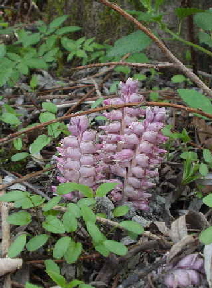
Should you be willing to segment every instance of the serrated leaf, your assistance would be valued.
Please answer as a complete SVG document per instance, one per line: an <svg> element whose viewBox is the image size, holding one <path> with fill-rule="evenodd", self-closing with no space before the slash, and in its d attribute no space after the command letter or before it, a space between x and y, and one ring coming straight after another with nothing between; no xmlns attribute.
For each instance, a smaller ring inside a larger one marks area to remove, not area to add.
<svg viewBox="0 0 212 288"><path fill-rule="evenodd" d="M41 58L30 58L28 59L24 59L24 64L28 66L29 68L36 69L43 69L47 70L48 68L48 66L45 61Z"/></svg>
<svg viewBox="0 0 212 288"><path fill-rule="evenodd" d="M22 73L24 75L28 75L29 71L29 69L27 65L23 62L22 62L18 64L17 67L17 68L21 74Z"/></svg>
<svg viewBox="0 0 212 288"><path fill-rule="evenodd" d="M61 237L56 243L53 250L53 257L57 259L61 259L65 254L68 248L71 241L72 241L70 237L66 236L65 237Z"/></svg>
<svg viewBox="0 0 212 288"><path fill-rule="evenodd" d="M176 8L175 10L175 14L180 18L182 19L191 15L193 15L200 12L203 12L204 10L196 8Z"/></svg>
<svg viewBox="0 0 212 288"><path fill-rule="evenodd" d="M111 57L118 56L122 56L126 54L127 53L133 53L138 52L146 48L150 45L151 41L151 39L143 32L139 30L137 31L132 33L119 39L115 42L114 47L110 49L107 55L107 56Z"/></svg>
<svg viewBox="0 0 212 288"><path fill-rule="evenodd" d="M96 200L93 198L81 198L77 203L77 204L79 207L88 206L95 205L96 204Z"/></svg>
<svg viewBox="0 0 212 288"><path fill-rule="evenodd" d="M23 250L25 246L26 242L26 236L28 235L24 234L21 234L23 235L18 236L15 240L10 246L10 247L8 251L8 257L13 258L20 254Z"/></svg>
<svg viewBox="0 0 212 288"><path fill-rule="evenodd" d="M58 265L52 260L45 260L44 262L46 269L46 270L55 272L56 273L60 274L60 269Z"/></svg>
<svg viewBox="0 0 212 288"><path fill-rule="evenodd" d="M49 25L50 30L51 29L59 27L67 18L68 16L67 15L63 15L63 16L58 17L52 21Z"/></svg>
<svg viewBox="0 0 212 288"><path fill-rule="evenodd" d="M127 214L129 210L129 207L125 205L121 206L119 206L114 209L113 213L114 217L119 217L123 216Z"/></svg>
<svg viewBox="0 0 212 288"><path fill-rule="evenodd" d="M23 144L22 143L22 139L21 138L17 138L13 140L13 144L15 149L20 150L22 149Z"/></svg>
<svg viewBox="0 0 212 288"><path fill-rule="evenodd" d="M35 154L37 153L51 142L51 138L45 135L39 135L30 146L30 152L31 154Z"/></svg>
<svg viewBox="0 0 212 288"><path fill-rule="evenodd" d="M82 206L81 209L81 214L83 218L84 221L86 222L90 221L88 222L94 222L96 221L96 217L94 213L90 207L86 206Z"/></svg>
<svg viewBox="0 0 212 288"><path fill-rule="evenodd" d="M115 188L118 184L119 183L105 183L101 184L97 189L96 192L96 196L98 197L102 197L106 196L106 194Z"/></svg>
<svg viewBox="0 0 212 288"><path fill-rule="evenodd" d="M112 240L105 240L103 243L106 248L111 252L117 255L123 256L124 254L125 256L128 250L127 247L123 244L119 242Z"/></svg>
<svg viewBox="0 0 212 288"><path fill-rule="evenodd" d="M57 193L61 195L63 195L71 192L76 190L81 192L84 196L89 198L90 197L94 197L93 190L89 187L88 186L76 183L61 183L57 188Z"/></svg>
<svg viewBox="0 0 212 288"><path fill-rule="evenodd" d="M65 228L62 222L55 216L47 216L46 219L47 220L42 223L43 228L50 232L57 234L61 234L65 233Z"/></svg>
<svg viewBox="0 0 212 288"><path fill-rule="evenodd" d="M29 241L26 246L27 250L30 251L34 251L38 249L44 245L48 240L49 236L46 234L41 234L36 236L35 236L29 240Z"/></svg>
<svg viewBox="0 0 212 288"><path fill-rule="evenodd" d="M45 198L44 198L39 195L32 195L30 198L30 199L32 202L34 207L39 206L45 201Z"/></svg>
<svg viewBox="0 0 212 288"><path fill-rule="evenodd" d="M200 237L199 235L199 240L206 245L208 245L212 243L212 226L210 226L210 227L201 232Z"/></svg>
<svg viewBox="0 0 212 288"><path fill-rule="evenodd" d="M61 123L60 123L56 122L58 123L53 123L48 125L47 127L48 131L48 135L51 136L55 138L59 136L62 132L60 128L61 127Z"/></svg>
<svg viewBox="0 0 212 288"><path fill-rule="evenodd" d="M11 159L13 162L19 161L24 159L29 156L29 153L25 152L20 152L22 153L17 153L12 156Z"/></svg>
<svg viewBox="0 0 212 288"><path fill-rule="evenodd" d="M2 114L1 119L2 121L8 124L13 125L20 125L21 123L17 116L16 116L13 114L5 112L5 113Z"/></svg>
<svg viewBox="0 0 212 288"><path fill-rule="evenodd" d="M81 30L82 28L78 26L65 26L67 27L63 27L59 29L54 33L57 35L62 35L67 33L71 33Z"/></svg>
<svg viewBox="0 0 212 288"><path fill-rule="evenodd" d="M210 207L212 207L212 194L210 194L204 197L203 198L202 200L204 204L205 204Z"/></svg>
<svg viewBox="0 0 212 288"><path fill-rule="evenodd" d="M54 103L50 102L42 102L42 108L49 112L53 113L53 114L57 113L57 107Z"/></svg>
<svg viewBox="0 0 212 288"><path fill-rule="evenodd" d="M89 233L92 238L92 240L96 243L102 242L102 241L106 240L106 238L99 229L97 225L92 222L88 221L87 223L86 221L86 226Z"/></svg>
<svg viewBox="0 0 212 288"><path fill-rule="evenodd" d="M65 228L68 233L71 232L73 232L77 230L78 223L75 217L71 212L67 211L64 214L62 219L63 223L63 224Z"/></svg>
<svg viewBox="0 0 212 288"><path fill-rule="evenodd" d="M79 242L75 243L74 241L71 241L67 250L64 256L64 257L68 264L72 264L72 263L76 262L80 255L82 251L82 244Z"/></svg>
<svg viewBox="0 0 212 288"><path fill-rule="evenodd" d="M17 212L12 214L7 217L7 221L11 224L16 225L20 225L20 226L29 224L31 221L31 216L28 212L24 211L19 211L21 212Z"/></svg>
<svg viewBox="0 0 212 288"><path fill-rule="evenodd" d="M192 89L178 89L177 91L181 97L186 103L189 106L193 108L200 109L205 112L212 114L212 105L210 100L205 96L197 91L196 91Z"/></svg>
<svg viewBox="0 0 212 288"><path fill-rule="evenodd" d="M206 164L202 163L200 163L199 167L199 171L202 176L206 176L208 173L209 172L208 167Z"/></svg>
<svg viewBox="0 0 212 288"><path fill-rule="evenodd" d="M27 197L27 192L22 191L18 190L15 190L8 192L0 197L0 201L9 202L16 201Z"/></svg>
<svg viewBox="0 0 212 288"><path fill-rule="evenodd" d="M50 210L60 202L61 198L60 196L56 196L54 197L50 200L43 206L42 210L46 212L46 211Z"/></svg>
<svg viewBox="0 0 212 288"><path fill-rule="evenodd" d="M142 234L144 232L144 228L138 223L134 221L123 221L118 224L127 230L136 234Z"/></svg>

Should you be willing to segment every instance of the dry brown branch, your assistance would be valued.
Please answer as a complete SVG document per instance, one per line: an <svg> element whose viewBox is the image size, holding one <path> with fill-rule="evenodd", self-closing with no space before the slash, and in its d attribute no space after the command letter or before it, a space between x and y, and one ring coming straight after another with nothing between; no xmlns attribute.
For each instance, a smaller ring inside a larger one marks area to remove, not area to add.
<svg viewBox="0 0 212 288"><path fill-rule="evenodd" d="M172 63L176 64L177 68L183 72L186 76L200 88L209 96L212 97L212 91L204 82L200 80L200 78L189 69L176 57L173 54L165 45L165 44L152 33L150 29L147 28L132 16L125 11L116 4L112 3L107 0L99 0L100 2L116 11L128 20L132 22L136 25L138 29L142 31L154 41L161 50L167 57Z"/></svg>
<svg viewBox="0 0 212 288"><path fill-rule="evenodd" d="M172 63L158 63L154 64L142 63L138 63L120 62L108 62L106 63L95 63L82 66L79 66L75 68L72 69L75 70L79 70L96 67L109 66L119 65L126 66L136 67L143 68L153 68L157 70L161 69L162 68L178 67Z"/></svg>
<svg viewBox="0 0 212 288"><path fill-rule="evenodd" d="M36 172L28 174L20 178L16 179L15 180L10 182L10 183L2 185L0 185L0 191L7 188L8 187L12 185L17 183L21 183L30 179L31 178L36 177L44 173L45 172L52 170L55 166L54 165L50 167Z"/></svg>
<svg viewBox="0 0 212 288"><path fill-rule="evenodd" d="M190 113L195 113L206 117L210 119L212 119L212 114L207 113L200 110L188 107L181 105L169 103L161 102L134 102L132 103L123 104L117 105L108 105L103 107L92 109L86 111L80 112L73 114L66 115L50 121L46 122L44 122L36 126L20 131L10 134L9 135L5 137L0 139L0 143L1 145L23 134L24 134L28 133L37 129L41 129L46 126L53 123L59 122L78 116L86 115L102 111L109 109L119 109L124 107L143 106L152 106L165 107L169 107L181 110L184 110Z"/></svg>

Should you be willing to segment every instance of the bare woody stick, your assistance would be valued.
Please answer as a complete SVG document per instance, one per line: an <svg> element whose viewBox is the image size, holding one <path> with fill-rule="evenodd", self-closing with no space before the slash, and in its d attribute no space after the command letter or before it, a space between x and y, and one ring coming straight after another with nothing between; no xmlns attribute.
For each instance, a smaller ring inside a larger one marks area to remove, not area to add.
<svg viewBox="0 0 212 288"><path fill-rule="evenodd" d="M165 46L163 42L154 35L151 31L138 21L132 16L125 11L116 4L109 2L111 1L105 0L99 0L100 2L116 11L128 20L134 23L137 27L139 29L142 31L152 39L167 57L171 62L177 65L178 69L182 71L184 74L200 88L209 96L212 97L212 91L205 83L200 80L200 78L184 65L179 59L175 57L169 49Z"/></svg>

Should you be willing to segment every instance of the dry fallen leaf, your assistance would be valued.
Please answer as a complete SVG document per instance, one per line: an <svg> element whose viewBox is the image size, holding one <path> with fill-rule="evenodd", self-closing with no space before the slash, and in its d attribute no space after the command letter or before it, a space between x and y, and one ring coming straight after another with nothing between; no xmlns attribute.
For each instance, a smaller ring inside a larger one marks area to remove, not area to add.
<svg viewBox="0 0 212 288"><path fill-rule="evenodd" d="M13 258L0 258L0 276L2 276L8 273L14 272L15 270L20 269L23 263L23 260L19 258L11 259Z"/></svg>

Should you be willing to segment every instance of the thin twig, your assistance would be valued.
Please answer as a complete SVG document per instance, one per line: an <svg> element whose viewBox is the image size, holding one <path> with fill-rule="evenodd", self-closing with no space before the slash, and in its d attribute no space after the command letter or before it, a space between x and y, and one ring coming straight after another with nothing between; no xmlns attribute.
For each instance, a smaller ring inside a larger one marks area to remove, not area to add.
<svg viewBox="0 0 212 288"><path fill-rule="evenodd" d="M30 179L31 178L36 177L44 173L45 172L52 170L55 166L54 165L50 167L39 171L37 171L33 173L28 174L20 178L16 179L15 180L10 182L10 183L2 185L0 185L0 191L5 189L10 186L17 183L21 183Z"/></svg>
<svg viewBox="0 0 212 288"><path fill-rule="evenodd" d="M73 114L66 115L53 120L48 121L27 129L10 134L9 135L5 137L0 139L0 143L1 145L23 134L25 134L33 131L37 129L41 129L46 126L53 123L59 122L78 116L86 115L102 111L109 109L119 109L124 107L143 106L152 106L165 107L169 107L177 109L184 110L190 113L195 113L206 117L210 119L212 119L212 114L207 113L200 110L181 105L171 103L159 102L132 102L134 103L130 103L115 105L108 105L103 107L99 107L94 109L91 109L86 111L80 112Z"/></svg>
<svg viewBox="0 0 212 288"><path fill-rule="evenodd" d="M153 64L143 63L139 63L121 62L108 62L104 63L95 63L82 66L79 66L71 69L75 70L79 70L96 67L109 66L115 66L113 65L119 66L117 65L126 66L136 67L145 68L153 68L157 70L161 69L162 68L170 68L177 66L172 63L159 63Z"/></svg>
<svg viewBox="0 0 212 288"><path fill-rule="evenodd" d="M147 28L132 16L125 11L116 4L111 3L107 0L99 0L100 2L116 11L128 20L132 22L136 25L138 29L142 31L153 40L162 51L172 63L176 64L179 70L180 70L192 81L200 88L209 96L212 97L212 91L204 82L200 80L200 78L189 69L176 57L173 54L165 45L162 41L158 38Z"/></svg>

